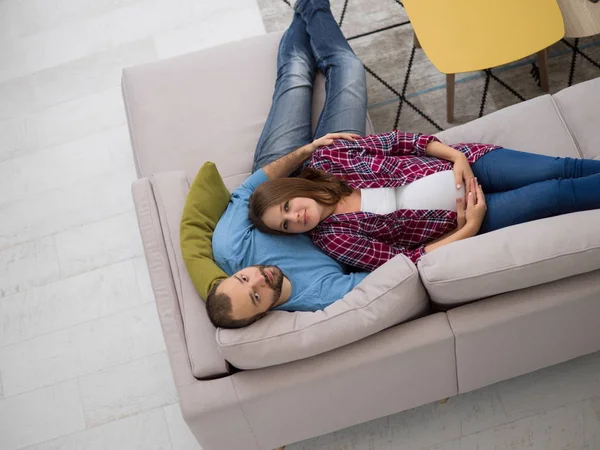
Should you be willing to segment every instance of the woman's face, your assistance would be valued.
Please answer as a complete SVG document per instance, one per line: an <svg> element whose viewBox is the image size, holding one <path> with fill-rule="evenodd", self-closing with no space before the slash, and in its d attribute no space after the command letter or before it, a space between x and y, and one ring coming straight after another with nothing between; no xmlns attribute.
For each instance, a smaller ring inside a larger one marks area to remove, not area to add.
<svg viewBox="0 0 600 450"><path fill-rule="evenodd" d="M304 233L316 227L321 220L321 215L323 211L323 207L311 198L297 197L287 201L274 205L268 208L263 215L262 219L266 226L272 229L288 233Z"/></svg>

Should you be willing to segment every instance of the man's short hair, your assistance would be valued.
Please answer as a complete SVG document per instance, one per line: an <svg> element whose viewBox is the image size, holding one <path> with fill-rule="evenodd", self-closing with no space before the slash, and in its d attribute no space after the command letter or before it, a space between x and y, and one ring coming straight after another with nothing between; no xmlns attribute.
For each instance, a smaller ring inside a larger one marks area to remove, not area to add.
<svg viewBox="0 0 600 450"><path fill-rule="evenodd" d="M222 280L213 285L206 299L206 307L209 319L215 327L226 328L241 328L249 325L262 317L267 313L260 313L246 319L234 319L231 317L232 307L232 302L231 297L223 293L217 293L216 291Z"/></svg>

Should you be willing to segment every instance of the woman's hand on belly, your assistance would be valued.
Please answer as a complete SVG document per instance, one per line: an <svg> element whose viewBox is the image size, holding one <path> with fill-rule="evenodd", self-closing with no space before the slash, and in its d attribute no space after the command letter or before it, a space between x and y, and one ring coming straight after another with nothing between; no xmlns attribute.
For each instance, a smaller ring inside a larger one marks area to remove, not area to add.
<svg viewBox="0 0 600 450"><path fill-rule="evenodd" d="M474 174L468 161L465 155L457 151L458 155L456 157L453 161L453 171L455 176L456 186L456 190L460 189L463 185L467 188L466 191L469 191L468 187L470 180L474 179Z"/></svg>
<svg viewBox="0 0 600 450"><path fill-rule="evenodd" d="M487 209L483 192L480 185L478 185L474 177L466 187L469 192L466 207L462 198L456 198L457 214L457 228L453 231L432 242L428 243L425 247L425 252L428 253L447 244L471 237L476 235L480 228Z"/></svg>
<svg viewBox="0 0 600 450"><path fill-rule="evenodd" d="M466 223L465 227L469 228L476 234L481 226L487 211L487 207L484 195L481 186L474 177L470 182L467 205L465 214L466 218Z"/></svg>
<svg viewBox="0 0 600 450"><path fill-rule="evenodd" d="M455 177L456 190L461 189L463 185L467 187L467 182L475 176L466 157L463 153L438 141L433 141L428 144L426 148L426 155L449 161L453 163L453 169Z"/></svg>
<svg viewBox="0 0 600 450"><path fill-rule="evenodd" d="M467 221L466 218L466 206L465 202L462 197L457 197L456 200L457 222L457 226L456 230L459 230L465 226Z"/></svg>

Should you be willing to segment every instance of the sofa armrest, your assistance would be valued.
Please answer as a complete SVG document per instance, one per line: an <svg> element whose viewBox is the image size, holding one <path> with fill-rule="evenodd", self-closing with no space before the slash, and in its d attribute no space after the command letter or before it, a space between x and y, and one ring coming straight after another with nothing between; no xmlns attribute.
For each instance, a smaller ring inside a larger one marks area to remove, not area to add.
<svg viewBox="0 0 600 450"><path fill-rule="evenodd" d="M440 304L453 305L542 284L600 269L600 234L597 227L600 222L600 209L558 216L516 225L447 245L425 255L418 263L419 272L424 285L433 301Z"/></svg>

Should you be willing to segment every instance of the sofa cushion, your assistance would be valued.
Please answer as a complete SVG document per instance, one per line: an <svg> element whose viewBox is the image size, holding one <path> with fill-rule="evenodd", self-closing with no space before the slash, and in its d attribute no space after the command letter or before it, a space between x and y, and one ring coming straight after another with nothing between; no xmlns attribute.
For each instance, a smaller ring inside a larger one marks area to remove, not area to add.
<svg viewBox="0 0 600 450"><path fill-rule="evenodd" d="M132 186L133 197L153 292L171 365L176 383L180 386L194 381L190 368L195 367L194 375L200 378L216 378L228 375L228 365L220 353L214 340L214 328L198 329L186 335L180 295L177 289L167 245L170 241L165 240L160 216L155 198L154 189L149 179L145 178L134 182ZM202 345L188 346L189 339L207 339ZM197 354L201 355L201 361L196 362ZM193 362L192 354L196 355ZM199 323L203 323L201 317Z"/></svg>
<svg viewBox="0 0 600 450"><path fill-rule="evenodd" d="M271 366L309 357L349 344L387 328L428 313L429 306L427 297L419 278L416 268L405 256L399 255L373 272L344 297L323 310L315 312L294 312L272 311L264 318L245 328L239 329L217 329L217 342L221 352L225 359L240 369L252 369Z"/></svg>
<svg viewBox="0 0 600 450"><path fill-rule="evenodd" d="M171 272L180 308L192 373L197 378L209 378L215 375L212 360L214 352L218 353L214 336L215 328L209 321L204 303L198 294L185 266L180 245L180 224L185 203L189 188L188 181L183 171L172 171L153 175L150 179L158 211L162 233L166 248Z"/></svg>
<svg viewBox="0 0 600 450"><path fill-rule="evenodd" d="M208 293L216 281L228 277L214 262L212 247L212 236L217 223L227 207L230 195L214 163L206 162L201 168L190 187L182 214L180 229L180 241L182 254L189 275L201 298L206 300Z"/></svg>
<svg viewBox="0 0 600 450"><path fill-rule="evenodd" d="M516 150L552 156L575 157L581 156L571 136L550 95L544 95L528 101L510 106L471 122L441 132L436 135L445 143L474 142L493 144Z"/></svg>
<svg viewBox="0 0 600 450"><path fill-rule="evenodd" d="M438 304L455 305L506 292L517 290L600 269L600 234L597 227L600 222L600 209L570 214L524 223L446 245L427 254L418 262L420 276L432 300Z"/></svg>
<svg viewBox="0 0 600 450"><path fill-rule="evenodd" d="M553 97L562 115L567 126L574 138L577 145L581 152L583 158L600 159L600 127L598 127L600 96L600 78L596 78L567 88L557 93Z"/></svg>

